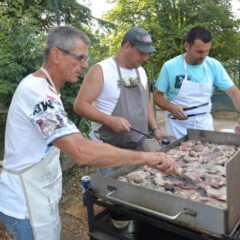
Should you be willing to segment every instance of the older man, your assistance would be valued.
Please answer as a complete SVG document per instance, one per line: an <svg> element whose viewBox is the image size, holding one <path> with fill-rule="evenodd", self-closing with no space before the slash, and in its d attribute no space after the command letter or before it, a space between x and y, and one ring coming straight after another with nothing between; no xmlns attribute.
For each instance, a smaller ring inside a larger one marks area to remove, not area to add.
<svg viewBox="0 0 240 240"><path fill-rule="evenodd" d="M0 180L0 221L4 222L17 240L43 240L47 239L54 240L60 239L60 221L58 211L58 206L62 190L62 183L61 168L59 162L59 149L67 154L79 164L90 165L98 167L127 165L134 164L145 164L163 171L171 171L175 169L174 161L164 153L142 153L119 149L108 144L99 144L84 138L72 122L67 117L60 96L60 90L66 82L75 83L84 69L88 68L88 47L90 42L87 36L75 28L67 26L53 28L47 37L43 63L40 69L24 78L19 85L14 95L9 109L6 128L4 166Z"/></svg>

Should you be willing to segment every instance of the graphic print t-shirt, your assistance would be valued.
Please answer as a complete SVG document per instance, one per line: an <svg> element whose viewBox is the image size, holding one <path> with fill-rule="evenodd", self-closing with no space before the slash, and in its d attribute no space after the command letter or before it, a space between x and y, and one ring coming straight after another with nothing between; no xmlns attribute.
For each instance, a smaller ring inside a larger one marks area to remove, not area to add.
<svg viewBox="0 0 240 240"><path fill-rule="evenodd" d="M22 185L19 176L5 170L8 169L18 171L37 163L48 154L49 150L55 146L51 146L53 141L61 137L71 134L79 132L79 131L72 122L68 119L61 101L59 97L45 79L34 77L33 75L29 75L20 83L15 93L8 111L8 117L6 126L5 143L5 154L3 163L4 169L1 174L0 181L0 211L10 216L21 219L28 218L28 211Z"/></svg>
<svg viewBox="0 0 240 240"><path fill-rule="evenodd" d="M61 100L59 96L54 92L52 88L46 80L47 79L37 78L32 75L29 75L21 82L16 91L9 109L8 118L6 127L5 150L4 164L6 168L13 169L21 169L40 161L46 154L48 152L52 142L58 138L70 134L75 133L79 131L72 122L68 119Z"/></svg>

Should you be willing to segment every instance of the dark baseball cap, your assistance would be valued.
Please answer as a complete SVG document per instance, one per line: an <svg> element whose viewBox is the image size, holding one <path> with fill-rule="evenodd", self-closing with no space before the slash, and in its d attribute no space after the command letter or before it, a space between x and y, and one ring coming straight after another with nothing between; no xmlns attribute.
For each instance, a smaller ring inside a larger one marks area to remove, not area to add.
<svg viewBox="0 0 240 240"><path fill-rule="evenodd" d="M123 39L123 43L128 42L132 44L141 52L145 53L149 53L156 52L156 50L154 46L152 45L152 41L151 37L147 31L142 28L136 27L134 27L129 30L128 30Z"/></svg>

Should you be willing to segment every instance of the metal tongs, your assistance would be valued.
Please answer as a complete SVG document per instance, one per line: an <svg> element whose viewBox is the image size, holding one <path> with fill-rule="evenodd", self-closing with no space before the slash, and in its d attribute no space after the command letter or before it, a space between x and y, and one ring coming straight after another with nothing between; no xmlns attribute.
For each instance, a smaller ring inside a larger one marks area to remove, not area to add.
<svg viewBox="0 0 240 240"><path fill-rule="evenodd" d="M138 130L131 127L130 126L131 131L133 131L143 135L149 138L150 138L152 137L148 134Z"/></svg>
<svg viewBox="0 0 240 240"><path fill-rule="evenodd" d="M185 174L182 168L177 168L177 170L173 173L170 174L175 177L176 177L181 180L184 184L192 186L196 188L197 186L198 188L198 183L197 183L191 178Z"/></svg>
<svg viewBox="0 0 240 240"><path fill-rule="evenodd" d="M183 109L185 112L191 110L196 109L207 105L210 103L206 102L208 103L205 103L195 106L183 108ZM195 116L202 115L206 114L208 112L200 112L198 113L188 114L187 117L191 117ZM172 116L170 115L172 114L168 114L168 117L172 119L176 119L176 117Z"/></svg>
<svg viewBox="0 0 240 240"><path fill-rule="evenodd" d="M152 138L152 136L151 135L138 130L131 127L130 126L131 131L133 131L143 135L147 137L148 138ZM174 136L168 135L170 136L163 136L162 139L166 139L170 140L170 142L176 141L176 138Z"/></svg>

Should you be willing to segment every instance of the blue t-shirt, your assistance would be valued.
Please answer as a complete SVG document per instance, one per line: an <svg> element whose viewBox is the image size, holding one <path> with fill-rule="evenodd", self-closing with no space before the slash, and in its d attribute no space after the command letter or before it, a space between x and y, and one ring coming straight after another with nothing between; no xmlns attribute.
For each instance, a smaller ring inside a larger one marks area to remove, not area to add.
<svg viewBox="0 0 240 240"><path fill-rule="evenodd" d="M210 57L206 57L203 63L198 65L193 65L187 64L187 79L190 81L202 83L207 82L209 77L213 83L213 86L218 88L223 91L227 90L233 86L234 84L226 71L223 67L221 63L215 59ZM168 100L171 100L177 96L180 89L183 81L185 77L184 60L183 55L179 55L167 61L163 66L161 70L157 81L155 87L161 92L165 93ZM203 66L206 65L206 68Z"/></svg>

